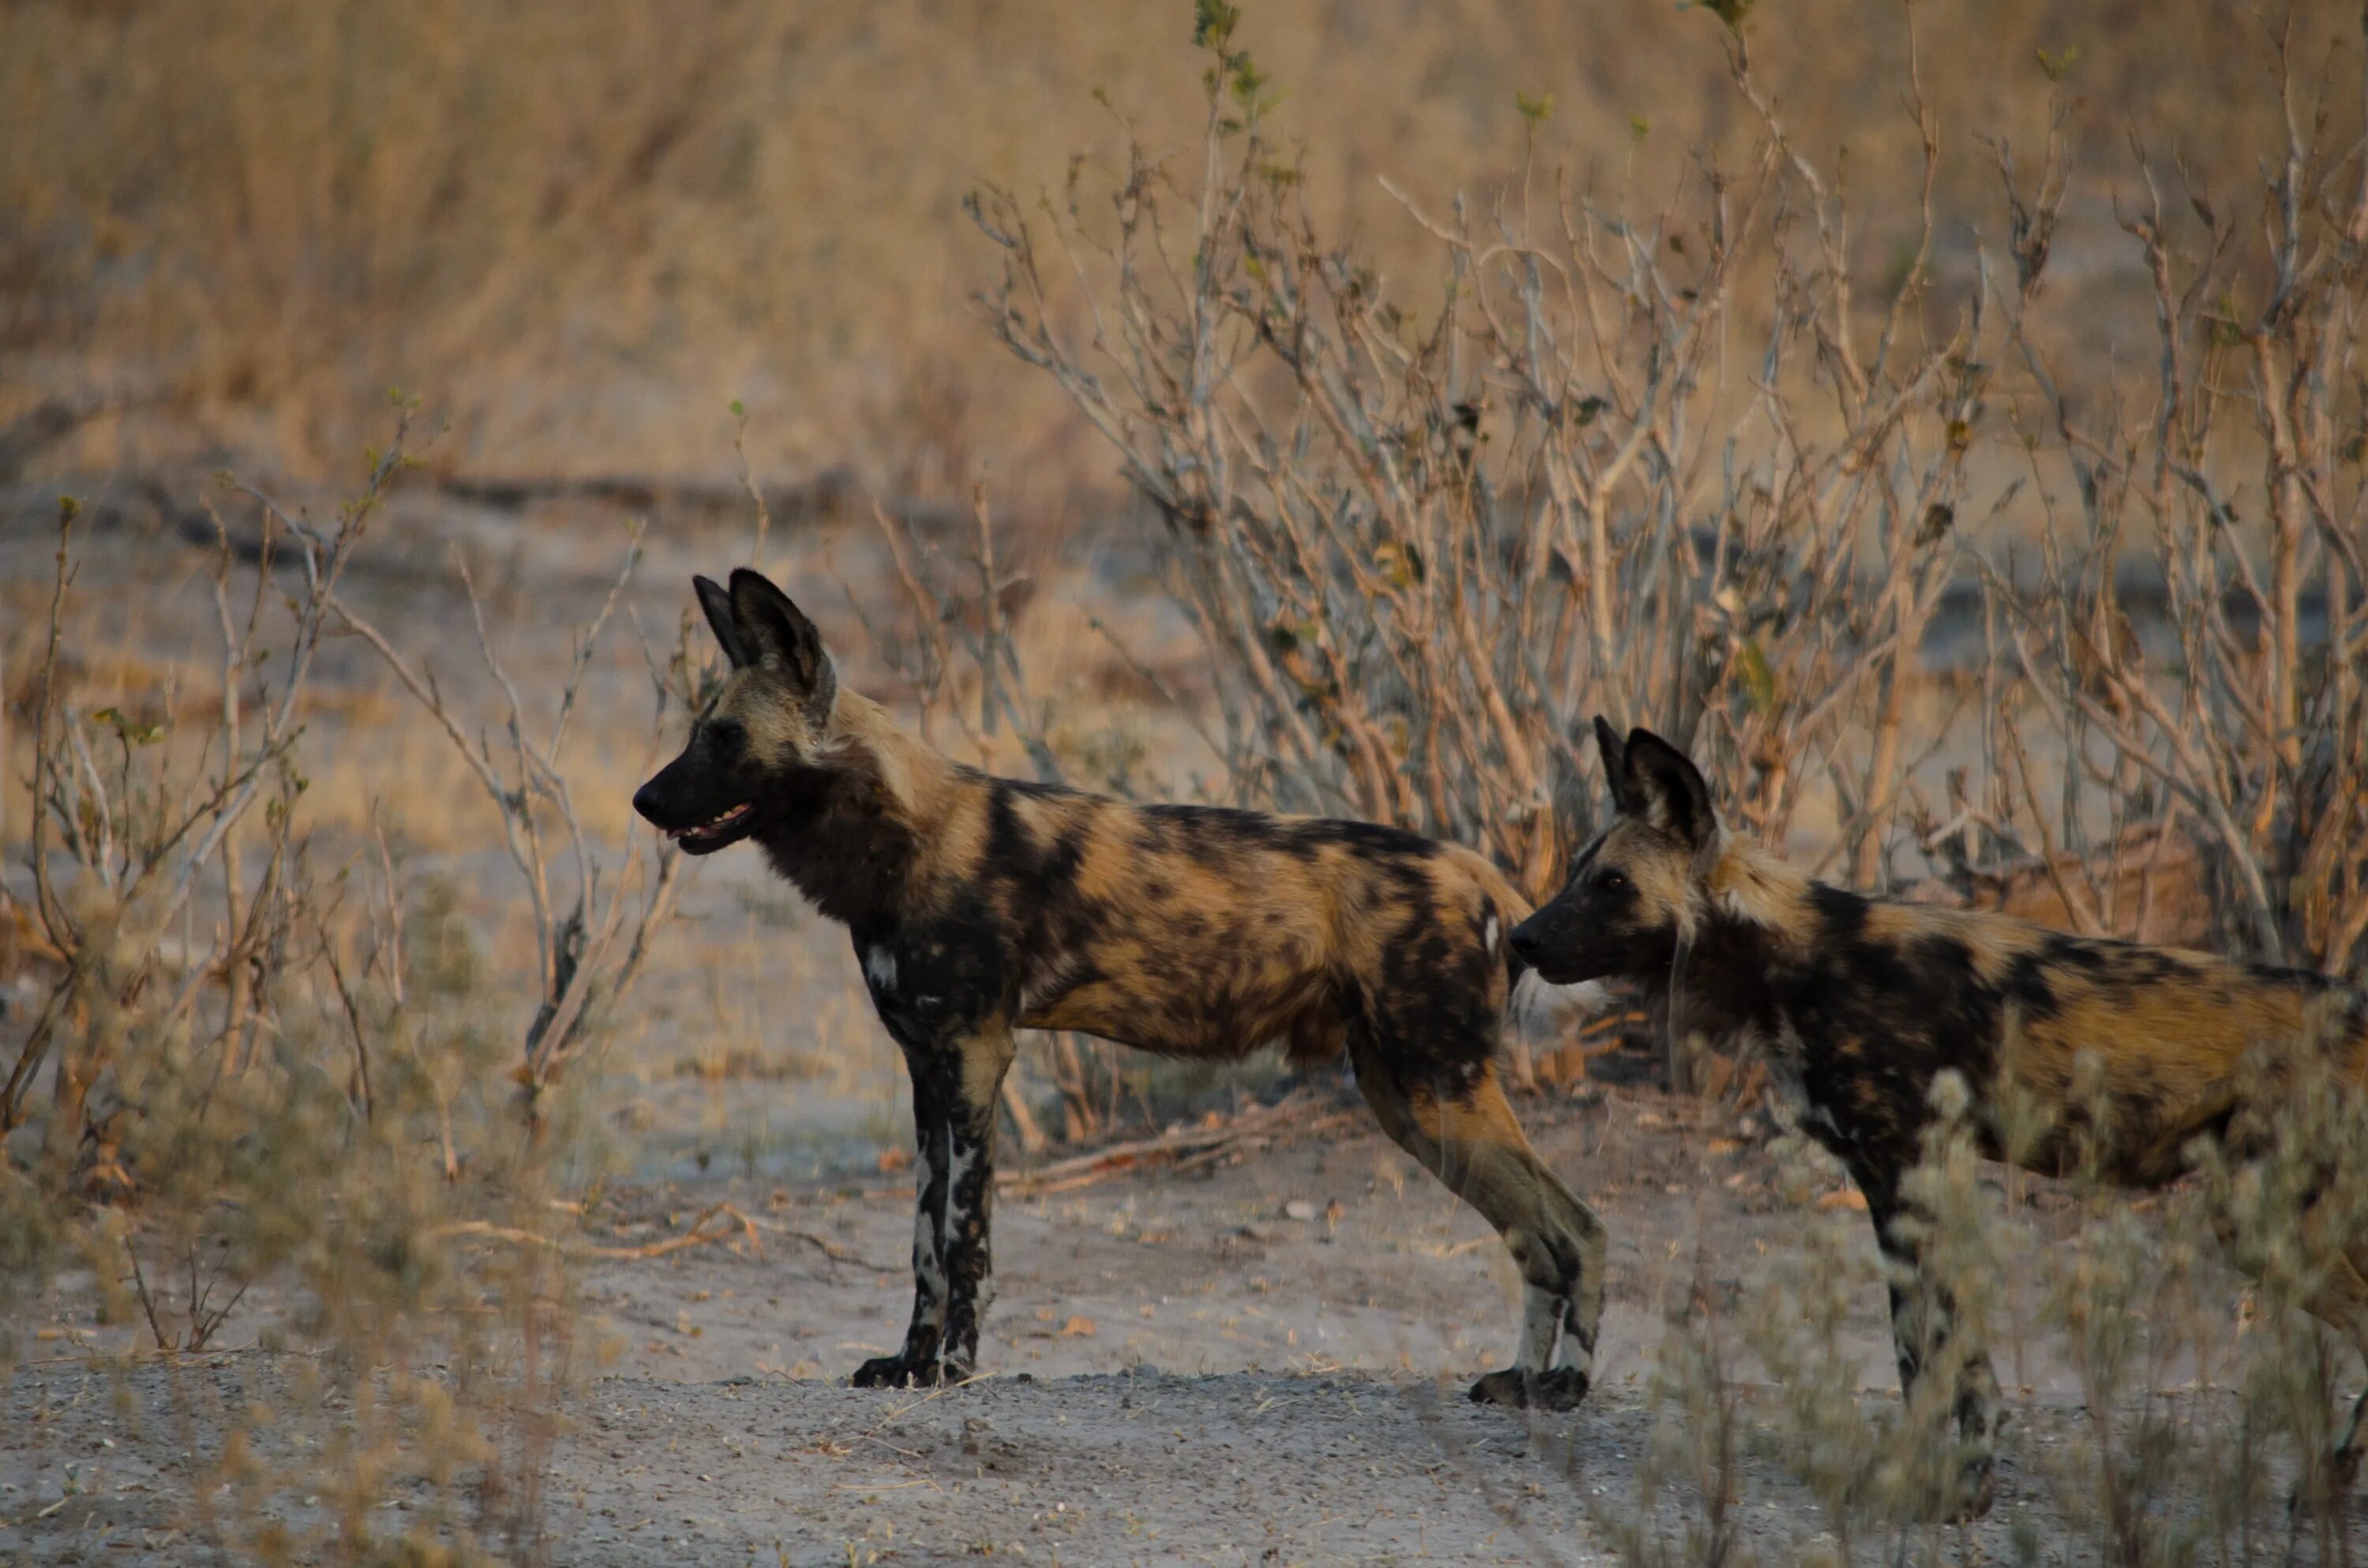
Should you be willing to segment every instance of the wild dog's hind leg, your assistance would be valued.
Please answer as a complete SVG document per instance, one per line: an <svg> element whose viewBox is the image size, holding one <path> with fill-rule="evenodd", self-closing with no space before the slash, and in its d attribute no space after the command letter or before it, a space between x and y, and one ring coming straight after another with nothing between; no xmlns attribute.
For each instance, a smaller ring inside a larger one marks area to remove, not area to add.
<svg viewBox="0 0 2368 1568"><path fill-rule="evenodd" d="M2356 1255L2334 1258L2326 1267L2324 1280L2317 1294L2305 1305L2312 1314L2340 1332L2368 1362L2368 1276L2363 1276L2362 1266L2368 1259ZM2363 1417L2368 1417L2368 1388L2357 1399L2343 1434L2329 1449L2323 1468L2329 1512L2340 1510L2356 1478L2359 1467Z"/></svg>
<svg viewBox="0 0 2368 1568"><path fill-rule="evenodd" d="M2315 1207L2304 1220L2304 1246L2316 1256L2328 1259L2319 1268L2317 1290L2304 1305L2312 1315L2337 1331L2368 1361L2368 1255L2357 1249L2348 1254L2338 1253L2332 1238L2326 1235L2331 1221L2323 1205ZM2363 1418L2368 1418L2368 1390L2363 1390L2340 1437L2327 1450L2319 1477L2330 1512L2340 1509L2358 1474Z"/></svg>
<svg viewBox="0 0 2368 1568"><path fill-rule="evenodd" d="M1588 1391L1602 1301L1606 1233L1598 1216L1535 1154L1513 1115L1490 1064L1444 1070L1440 1083L1406 1083L1366 1049L1351 1048L1357 1081L1385 1132L1498 1230L1524 1279L1524 1310L1515 1364L1483 1377L1470 1390L1474 1401L1563 1410L1576 1406Z"/></svg>
<svg viewBox="0 0 2368 1568"><path fill-rule="evenodd" d="M857 1387L919 1385L961 1381L974 1371L981 1319L992 1297L990 1227L996 1095L1016 1047L1008 1027L997 1022L973 1030L944 1045L906 1046L916 1119L915 1306L905 1343L897 1354L865 1361L851 1377Z"/></svg>

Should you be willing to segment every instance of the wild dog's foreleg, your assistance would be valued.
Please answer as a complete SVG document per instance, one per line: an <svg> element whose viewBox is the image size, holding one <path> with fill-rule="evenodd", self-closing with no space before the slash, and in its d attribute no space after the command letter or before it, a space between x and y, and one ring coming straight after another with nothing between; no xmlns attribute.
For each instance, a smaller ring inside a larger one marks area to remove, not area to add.
<svg viewBox="0 0 2368 1568"><path fill-rule="evenodd" d="M1353 1049L1357 1081L1385 1132L1497 1229L1524 1280L1524 1310L1515 1364L1475 1381L1470 1394L1474 1401L1567 1410L1581 1402L1590 1384L1602 1301L1606 1233L1598 1216L1534 1153L1512 1113L1491 1066L1484 1062L1463 1071L1450 1070L1438 1084L1406 1084L1365 1049Z"/></svg>
<svg viewBox="0 0 2368 1568"><path fill-rule="evenodd" d="M932 1384L968 1378L975 1368L980 1322L992 1295L990 1227L996 1095L1016 1047L1008 1027L996 1022L962 1033L947 1043L906 1046L916 1118L915 1307L904 1345L897 1354L867 1361L852 1376L858 1387Z"/></svg>
<svg viewBox="0 0 2368 1568"><path fill-rule="evenodd" d="M902 1387L910 1382L936 1382L948 1295L944 1256L948 1194L951 1173L951 1129L953 1079L935 1054L907 1050L916 1133L914 1165L916 1216L912 1252L915 1294L912 1316L900 1351L864 1361L851 1376L855 1387Z"/></svg>
<svg viewBox="0 0 2368 1568"><path fill-rule="evenodd" d="M994 1187L994 1148L999 1089L1015 1055L1016 1044L1009 1027L998 1021L962 1039L957 1048L959 1080L950 1142L951 1153L943 1258L947 1285L947 1306L939 1355L947 1381L967 1378L975 1371L981 1323L993 1297L989 1218Z"/></svg>
<svg viewBox="0 0 2368 1568"><path fill-rule="evenodd" d="M1903 1400L1912 1398L1929 1369L1953 1376L1952 1414L1961 1449L1952 1496L1940 1500L1939 1513L1960 1522L1986 1515L1993 1499L1998 1392L1987 1352L1963 1340L1953 1291L1930 1276L1918 1234L1896 1225L1903 1210L1896 1172L1863 1159L1845 1159L1865 1199L1884 1260Z"/></svg>

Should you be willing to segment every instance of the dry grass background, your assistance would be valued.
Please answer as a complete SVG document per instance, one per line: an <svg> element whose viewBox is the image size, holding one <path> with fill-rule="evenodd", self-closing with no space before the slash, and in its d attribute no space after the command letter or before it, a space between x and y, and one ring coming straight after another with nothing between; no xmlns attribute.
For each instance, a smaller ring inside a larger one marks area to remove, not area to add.
<svg viewBox="0 0 2368 1568"><path fill-rule="evenodd" d="M457 426L437 461L483 473L724 469L725 403L745 400L760 467L795 480L843 463L887 489L958 494L985 462L1046 508L1109 474L1047 387L1003 357L968 318L986 254L960 207L978 181L1059 195L1074 156L1105 176L1126 153L1115 105L1156 152L1191 153L1201 114L1180 5L910 0L768 7L741 0L383 7L341 0L32 4L0 11L0 419L46 397L131 399L143 412L87 429L82 466L231 451L319 475L377 433L370 421L389 384L422 392ZM1607 190L1669 191L1705 147L1733 166L1757 129L1727 83L1714 21L1661 0L1572 6L1541 0L1299 0L1253 8L1241 37L1282 92L1270 121L1277 144L1303 155L1320 228L1365 248L1409 300L1428 298L1440 258L1382 180L1434 212L1460 190L1483 199L1532 160ZM2244 189L2278 115L2263 24L2235 4L1930 0L1914 10L1946 153L1938 188L1940 268L1961 278L1975 230L1998 240L1994 183L1975 136L2040 144L2055 68L2070 85L2075 204L2052 311L2098 351L2145 320L2135 278L2090 242L2112 233L2108 192L2132 188L2127 137L2179 151L2211 191ZM1914 244L1918 136L1900 99L1908 38L1900 9L1844 0L1785 0L1750 19L1756 63L1804 153L1845 180L1860 220L1855 260L1876 278ZM2310 61L2351 31L2351 9L2331 0L2294 7L2294 34ZM1554 105L1533 141L1516 95Z"/></svg>

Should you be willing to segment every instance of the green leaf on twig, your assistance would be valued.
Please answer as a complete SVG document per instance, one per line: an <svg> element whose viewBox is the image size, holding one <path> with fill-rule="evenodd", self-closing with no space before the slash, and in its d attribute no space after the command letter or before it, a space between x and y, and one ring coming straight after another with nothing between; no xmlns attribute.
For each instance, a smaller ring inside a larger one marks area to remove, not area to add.
<svg viewBox="0 0 2368 1568"><path fill-rule="evenodd" d="M1745 640L1738 648L1734 665L1754 712L1765 713L1774 707L1776 697L1775 678L1764 654L1756 640Z"/></svg>
<svg viewBox="0 0 2368 1568"><path fill-rule="evenodd" d="M123 714L117 708L109 707L93 712L92 719L109 726L124 743L133 745L147 745L163 736L164 727L159 724L134 720Z"/></svg>

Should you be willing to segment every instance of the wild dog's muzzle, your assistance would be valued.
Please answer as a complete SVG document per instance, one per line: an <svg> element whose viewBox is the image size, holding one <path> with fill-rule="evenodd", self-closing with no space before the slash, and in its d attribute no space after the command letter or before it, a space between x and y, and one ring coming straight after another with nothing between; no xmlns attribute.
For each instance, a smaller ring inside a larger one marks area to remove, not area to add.
<svg viewBox="0 0 2368 1568"><path fill-rule="evenodd" d="M688 853L700 855L715 852L745 836L753 825L754 803L748 800L734 800L705 780L687 780L681 776L688 758L678 758L637 790L632 800L633 810Z"/></svg>
<svg viewBox="0 0 2368 1568"><path fill-rule="evenodd" d="M1618 968L1610 954L1594 949L1600 945L1586 939L1577 928L1583 924L1554 900L1512 928L1508 938L1510 949L1547 983L1558 986L1601 979Z"/></svg>

